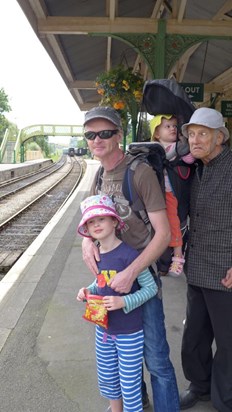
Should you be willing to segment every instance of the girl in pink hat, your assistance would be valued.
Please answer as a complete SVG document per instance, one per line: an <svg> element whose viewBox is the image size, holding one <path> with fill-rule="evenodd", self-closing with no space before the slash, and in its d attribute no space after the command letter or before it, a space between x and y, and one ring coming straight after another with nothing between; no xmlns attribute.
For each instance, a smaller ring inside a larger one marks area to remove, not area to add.
<svg viewBox="0 0 232 412"><path fill-rule="evenodd" d="M98 382L101 395L110 400L111 412L121 412L125 410L129 412L143 412L141 387L142 377L143 349L144 340L142 320L142 304L152 297L157 293L157 286L149 270L144 270L135 281L129 294L120 294L110 287L111 279L119 272L123 270L138 256L138 252L120 240L118 235L124 224L117 212L111 198L105 195L95 195L87 198L81 204L82 218L78 227L78 232L81 236L90 237L98 242L100 257L98 264L98 275L92 284L79 290L77 297L78 301L86 300L89 294L100 295L104 306L108 313L108 324L106 328L96 324L96 351Z"/></svg>

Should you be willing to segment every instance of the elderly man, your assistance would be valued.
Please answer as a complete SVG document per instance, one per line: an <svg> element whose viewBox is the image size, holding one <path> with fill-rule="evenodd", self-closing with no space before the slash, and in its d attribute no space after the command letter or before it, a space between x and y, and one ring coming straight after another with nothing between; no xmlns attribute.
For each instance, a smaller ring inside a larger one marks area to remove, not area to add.
<svg viewBox="0 0 232 412"><path fill-rule="evenodd" d="M187 315L184 330L182 345L182 365L186 379L191 382L188 389L180 395L180 404L181 410L190 408L199 401L205 401L211 399L214 406L220 412L232 412L232 322L231 318L232 308L232 152L225 143L229 138L229 130L224 126L222 114L211 108L200 108L195 111L188 123L182 126L182 134L188 138L191 153L198 160L198 166L191 190L190 215L190 234L186 259L185 271L187 279ZM213 357L212 345L215 339L216 351Z"/></svg>
<svg viewBox="0 0 232 412"><path fill-rule="evenodd" d="M140 164L136 167L134 179L137 190L145 205L154 232L152 237L143 221L133 212L123 194L122 187L123 178L127 167L128 157L121 150L119 145L123 138L121 119L117 111L109 107L95 107L86 113L84 125L85 129L85 136L90 150L100 161L104 168L104 172L101 178L101 188L99 188L99 175L95 180L91 194L97 194L100 190L113 198L118 212L125 222L125 226L121 234L123 240L130 245L141 251L140 255L124 270L117 273L110 286L120 293L128 292L131 288L132 283L141 271L156 261L167 247L170 239L170 231L165 208L165 202L156 176L152 168L145 164ZM154 407L156 412L179 412L179 398L174 370L169 357L169 348L166 338L160 278L154 270L154 277L159 289L159 293L143 305L144 345L144 355L146 365L151 375ZM99 257L98 249L90 239L84 239L83 244L83 258L93 274L97 273L96 261Z"/></svg>

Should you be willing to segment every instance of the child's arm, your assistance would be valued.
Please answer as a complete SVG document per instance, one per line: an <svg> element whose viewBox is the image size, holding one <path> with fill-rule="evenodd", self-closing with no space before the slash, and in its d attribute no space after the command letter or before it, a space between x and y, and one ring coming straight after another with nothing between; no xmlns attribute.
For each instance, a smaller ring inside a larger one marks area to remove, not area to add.
<svg viewBox="0 0 232 412"><path fill-rule="evenodd" d="M109 311L118 309L123 308L124 312L128 313L141 305L151 298L156 295L158 289L153 277L148 269L146 269L136 278L141 288L135 292L124 296L105 296L103 299L105 306Z"/></svg>
<svg viewBox="0 0 232 412"><path fill-rule="evenodd" d="M78 291L77 298L78 301L82 301L86 299L86 295L90 293L92 294L96 294L97 290L96 279L92 284L86 287L83 287Z"/></svg>
<svg viewBox="0 0 232 412"><path fill-rule="evenodd" d="M196 159L195 159L191 153L190 153L186 155L181 157L181 158L186 164L190 164L194 163Z"/></svg>
<svg viewBox="0 0 232 412"><path fill-rule="evenodd" d="M125 307L123 309L125 313L128 313L136 308L140 306L150 299L155 296L158 290L157 286L153 277L149 269L148 268L141 272L137 278L137 280L141 288L134 293L129 294L123 297L125 303Z"/></svg>
<svg viewBox="0 0 232 412"><path fill-rule="evenodd" d="M82 287L78 292L76 299L79 301L82 301L86 299L86 295L88 294L88 289L84 287Z"/></svg>
<svg viewBox="0 0 232 412"><path fill-rule="evenodd" d="M93 294L97 294L97 279L95 279L88 287L87 285L87 290L88 288L89 293Z"/></svg>

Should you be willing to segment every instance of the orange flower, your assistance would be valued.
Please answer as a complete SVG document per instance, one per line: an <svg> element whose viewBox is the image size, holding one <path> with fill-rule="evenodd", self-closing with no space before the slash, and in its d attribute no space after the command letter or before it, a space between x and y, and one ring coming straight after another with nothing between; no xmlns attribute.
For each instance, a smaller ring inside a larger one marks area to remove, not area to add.
<svg viewBox="0 0 232 412"><path fill-rule="evenodd" d="M121 101L117 101L119 102L115 102L113 105L114 109L119 110L123 110L125 107L125 103Z"/></svg>
<svg viewBox="0 0 232 412"><path fill-rule="evenodd" d="M100 88L98 90L97 88L97 93L101 95L104 95L105 94L105 90Z"/></svg>

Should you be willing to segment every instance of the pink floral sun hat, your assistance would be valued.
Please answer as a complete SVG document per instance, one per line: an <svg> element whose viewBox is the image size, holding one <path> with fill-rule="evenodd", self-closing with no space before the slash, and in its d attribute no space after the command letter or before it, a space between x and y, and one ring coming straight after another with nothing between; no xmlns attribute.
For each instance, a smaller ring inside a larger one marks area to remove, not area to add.
<svg viewBox="0 0 232 412"><path fill-rule="evenodd" d="M94 195L96 196L91 196L82 201L80 205L81 210L82 214L82 218L77 228L78 232L81 236L87 237L91 237L89 233L87 228L86 223L89 219L100 216L112 216L118 220L118 224L117 228L121 230L124 226L124 223L120 216L117 214L114 203L110 197L106 195Z"/></svg>

